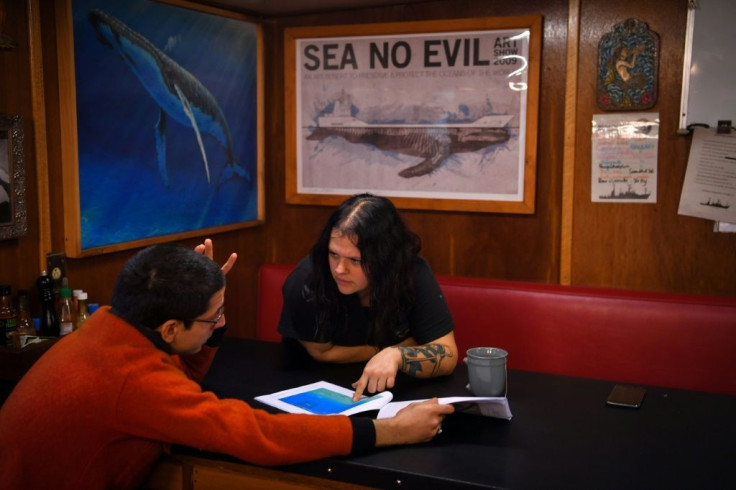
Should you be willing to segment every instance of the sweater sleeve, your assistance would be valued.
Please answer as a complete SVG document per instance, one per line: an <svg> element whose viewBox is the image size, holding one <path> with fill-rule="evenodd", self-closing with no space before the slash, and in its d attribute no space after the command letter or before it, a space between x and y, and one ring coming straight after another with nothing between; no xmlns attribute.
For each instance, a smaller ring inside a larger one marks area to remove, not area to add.
<svg viewBox="0 0 736 490"><path fill-rule="evenodd" d="M375 444L375 431L364 422L343 416L318 416L295 414L271 414L263 410L254 409L242 400L218 399L212 392L205 392L173 364L150 358L145 359L146 366L133 366L118 399L115 421L123 432L172 444L178 444L231 455L251 463L262 465L290 464L361 451Z"/></svg>

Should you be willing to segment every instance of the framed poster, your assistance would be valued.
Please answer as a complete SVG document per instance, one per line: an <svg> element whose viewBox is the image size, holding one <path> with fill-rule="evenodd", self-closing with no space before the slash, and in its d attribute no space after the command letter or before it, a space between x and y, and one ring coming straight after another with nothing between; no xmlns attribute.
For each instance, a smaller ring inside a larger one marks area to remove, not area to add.
<svg viewBox="0 0 736 490"><path fill-rule="evenodd" d="M26 197L22 118L18 115L0 114L0 239L18 238L24 236L28 231L27 222Z"/></svg>
<svg viewBox="0 0 736 490"><path fill-rule="evenodd" d="M57 0L58 51L60 82L65 251L70 257L79 257L261 224L263 219L262 108L261 27L229 12L182 2L159 2L148 0Z"/></svg>
<svg viewBox="0 0 736 490"><path fill-rule="evenodd" d="M352 194L370 192L389 197L401 208L514 213L534 213L541 24L541 16L528 16L334 26L286 28L285 38L286 199L288 203L336 205Z"/></svg>

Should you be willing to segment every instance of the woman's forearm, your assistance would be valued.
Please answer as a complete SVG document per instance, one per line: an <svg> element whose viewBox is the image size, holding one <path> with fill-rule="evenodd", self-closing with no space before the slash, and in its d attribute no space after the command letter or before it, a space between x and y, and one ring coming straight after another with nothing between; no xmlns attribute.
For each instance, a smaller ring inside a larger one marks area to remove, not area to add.
<svg viewBox="0 0 736 490"><path fill-rule="evenodd" d="M450 347L440 343L430 343L419 346L402 346L396 347L399 351L401 358L399 370L411 376L419 378L426 378L448 374L452 373L457 363L457 355Z"/></svg>
<svg viewBox="0 0 736 490"><path fill-rule="evenodd" d="M377 352L376 348L368 345L356 346L341 346L330 343L319 343L300 341L310 355L316 360L322 362L341 363L360 362L368 360L374 356Z"/></svg>

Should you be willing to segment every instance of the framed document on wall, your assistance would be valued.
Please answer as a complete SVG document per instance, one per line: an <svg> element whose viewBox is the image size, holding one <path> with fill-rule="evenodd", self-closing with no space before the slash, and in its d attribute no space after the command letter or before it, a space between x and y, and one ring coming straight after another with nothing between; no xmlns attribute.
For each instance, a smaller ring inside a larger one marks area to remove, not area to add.
<svg viewBox="0 0 736 490"><path fill-rule="evenodd" d="M353 193L370 192L390 197L399 208L515 213L533 213L534 206L541 27L541 16L527 16L335 26L286 28L285 37L286 200L290 203L336 205Z"/></svg>

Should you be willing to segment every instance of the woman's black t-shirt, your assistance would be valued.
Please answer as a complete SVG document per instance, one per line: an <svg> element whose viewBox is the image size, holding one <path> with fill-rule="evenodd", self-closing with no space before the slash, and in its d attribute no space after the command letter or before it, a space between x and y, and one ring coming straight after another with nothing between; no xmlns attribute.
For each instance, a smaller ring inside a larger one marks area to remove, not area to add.
<svg viewBox="0 0 736 490"><path fill-rule="evenodd" d="M316 311L311 294L307 287L306 282L312 268L310 260L306 258L302 259L286 280L282 288L283 306L278 327L278 331L286 338L322 343L329 342L340 346L377 345L371 338L372 308L362 306L357 294L340 296L343 303L342 311L333 311L329 324L329 329L318 328ZM412 337L420 345L428 343L441 337L454 330L454 323L441 290L429 266L423 258L417 257L414 269L414 304L402 315L393 334L394 339L393 343L397 343L408 337Z"/></svg>

